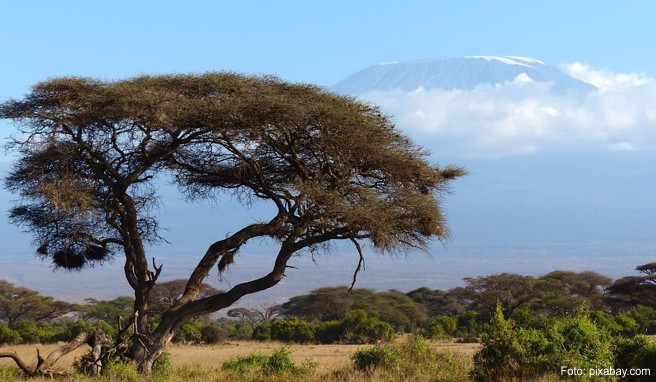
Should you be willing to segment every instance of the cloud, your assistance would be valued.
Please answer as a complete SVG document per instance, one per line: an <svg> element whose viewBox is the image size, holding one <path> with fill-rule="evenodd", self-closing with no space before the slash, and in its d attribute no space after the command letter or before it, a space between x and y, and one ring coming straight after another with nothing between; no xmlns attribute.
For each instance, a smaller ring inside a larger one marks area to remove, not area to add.
<svg viewBox="0 0 656 382"><path fill-rule="evenodd" d="M576 63L567 64L563 66L565 73L577 79L587 82L596 86L602 92L610 91L625 88L638 87L648 83L652 80L641 73L614 73L609 71L593 69L585 63L574 62Z"/></svg>
<svg viewBox="0 0 656 382"><path fill-rule="evenodd" d="M503 84L478 86L472 90L419 89L409 92L399 90L370 92L360 95L364 99L380 106L385 113L392 115L398 126L412 136L418 142L438 155L478 157L493 157L541 152L566 151L607 151L656 150L656 82L642 74L615 73L593 69L582 63L565 65L565 70L572 76L594 84L598 89L585 94L572 92L564 94L551 91L551 83L533 81L525 77L519 77Z"/></svg>

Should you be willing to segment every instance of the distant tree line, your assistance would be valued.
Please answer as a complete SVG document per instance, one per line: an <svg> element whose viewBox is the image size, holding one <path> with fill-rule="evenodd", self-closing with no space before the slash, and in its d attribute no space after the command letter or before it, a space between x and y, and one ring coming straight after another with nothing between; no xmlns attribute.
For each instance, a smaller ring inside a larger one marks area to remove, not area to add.
<svg viewBox="0 0 656 382"><path fill-rule="evenodd" d="M293 297L281 305L263 306L259 309L234 308L227 311L227 317L216 320L206 316L183 324L172 341L188 343L215 343L232 339L273 340L304 343L370 343L388 340L396 333L420 333L426 337L455 337L463 341L478 341L495 316L500 314L522 326L539 330L545 329L561 317L572 317L584 306L595 324L609 333L628 337L638 334L656 334L656 263L638 266L639 275L621 278L613 282L610 278L593 272L554 271L538 277L506 273L465 279L465 286L445 290L434 290L424 287L405 293L396 290L378 291L360 288L350 289L345 286L320 288L307 294ZM99 327L114 336L133 314L134 298L125 296L105 301L88 299L85 304L73 304L42 295L35 291L0 280L0 343L40 343L69 340L83 330ZM185 280L173 280L156 284L151 294L149 305L153 311L162 312L174 304L184 291ZM203 284L203 293L210 295L217 292L214 287ZM158 322L151 320L150 324L155 328Z"/></svg>

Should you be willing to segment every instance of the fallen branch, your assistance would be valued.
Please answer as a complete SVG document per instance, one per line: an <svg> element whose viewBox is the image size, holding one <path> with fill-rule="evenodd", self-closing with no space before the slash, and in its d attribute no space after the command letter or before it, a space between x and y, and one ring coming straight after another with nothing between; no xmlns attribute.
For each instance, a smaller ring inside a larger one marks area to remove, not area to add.
<svg viewBox="0 0 656 382"><path fill-rule="evenodd" d="M13 359L17 366L28 376L51 376L59 373L54 373L52 369L54 365L60 358L85 344L89 344L92 347L102 343L107 337L105 333L98 329L94 333L82 332L71 341L65 345L54 350L44 359L37 348L37 362L35 367L31 367L19 357L16 352L0 352L0 358L9 358Z"/></svg>

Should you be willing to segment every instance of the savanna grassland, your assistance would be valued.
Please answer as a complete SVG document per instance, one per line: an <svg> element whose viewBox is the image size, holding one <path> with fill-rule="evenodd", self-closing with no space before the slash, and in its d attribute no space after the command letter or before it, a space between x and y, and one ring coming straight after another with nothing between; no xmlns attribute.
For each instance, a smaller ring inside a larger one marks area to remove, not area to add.
<svg viewBox="0 0 656 382"><path fill-rule="evenodd" d="M428 359L416 360L420 362L371 368L370 370L358 370L353 355L360 350L372 350L375 345L358 345L336 344L317 345L313 344L283 344L278 342L234 341L212 345L193 345L173 344L167 348L171 369L163 375L156 373L151 379L155 381L165 380L172 381L243 381L271 380L342 381L396 380L405 374L405 380L433 380L434 375L442 375L445 380L468 380L467 375L472 366L472 357L482 347L478 343L457 343L452 340L423 341L418 344L411 336L399 336L391 346L396 346L408 353L403 356L424 357L436 357L433 370L425 364ZM57 370L62 375L56 379L63 381L135 381L143 379L129 368L125 367L116 368L100 377L86 377L74 372L74 361L89 351L88 347L81 347L61 358L57 365ZM296 369L284 370L286 366L280 366L283 370L270 372L260 371L257 367L229 370L224 365L231 360L247 357L254 354L269 354L280 352L282 350L290 355ZM15 351L24 359L36 362L36 348L45 355L61 344L3 346L2 351ZM22 380L21 375L10 359L1 359L0 364L0 380ZM29 378L30 381L51 380L44 378ZM410 371L404 369L413 369L416 365L418 370ZM413 352L417 352L425 354L409 354Z"/></svg>

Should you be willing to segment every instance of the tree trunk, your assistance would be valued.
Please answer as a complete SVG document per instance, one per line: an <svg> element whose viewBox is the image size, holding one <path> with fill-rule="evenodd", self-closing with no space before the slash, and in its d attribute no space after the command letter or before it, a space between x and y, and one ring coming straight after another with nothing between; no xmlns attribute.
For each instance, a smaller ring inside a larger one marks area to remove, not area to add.
<svg viewBox="0 0 656 382"><path fill-rule="evenodd" d="M138 372L143 375L148 376L152 374L154 363L164 350L169 341L153 341L152 338L147 346L142 340L137 346L138 346L134 355L134 359L137 364Z"/></svg>

